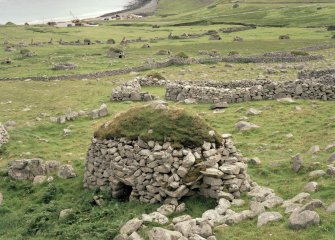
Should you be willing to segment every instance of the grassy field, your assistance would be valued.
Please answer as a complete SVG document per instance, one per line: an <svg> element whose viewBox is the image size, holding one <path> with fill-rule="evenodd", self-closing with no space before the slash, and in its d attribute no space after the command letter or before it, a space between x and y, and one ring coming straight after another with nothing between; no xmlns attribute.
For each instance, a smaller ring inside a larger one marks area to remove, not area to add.
<svg viewBox="0 0 335 240"><path fill-rule="evenodd" d="M145 212L150 212L159 206L113 200L108 193L91 191L83 188L83 176L86 154L90 141L98 127L120 112L143 104L134 102L108 102L112 89L122 82L153 72L153 71L93 79L76 79L65 81L0 81L0 122L15 120L17 125L9 129L10 141L0 149L0 191L4 196L4 201L0 208L0 239L113 239L118 232L121 225L128 220ZM9 57L13 61L11 65L0 64L0 78L25 77L88 73L141 65L148 61L165 60L169 57L154 55L161 49L171 50L173 54L184 52L191 57L199 58L198 50L216 50L223 55L236 50L243 56L281 50L290 51L309 46L335 42L331 38L335 31L327 31L326 26L334 24L335 3L330 0L287 1L273 0L256 0L240 1L238 9L232 7L234 3L222 0L186 0L182 1L160 0L157 13L140 21L103 22L99 27L83 28L59 28L44 26L0 26L0 62ZM303 191L304 185L309 182L308 173L316 169L326 169L327 158L333 151L323 149L329 144L335 142L335 102L299 100L291 105L274 101L261 101L232 104L224 112L216 113L209 110L209 104L186 105L170 102L169 105L185 108L189 112L199 114L219 133L231 133L238 149L247 157L259 157L262 161L261 166L250 166L248 172L257 183L274 189L277 195L287 199ZM335 66L335 48L308 53L324 55L324 60L303 63L231 64L224 63L175 66L155 70L170 80L215 80L222 81L264 78L276 81L293 80L301 69L314 69ZM246 221L216 232L217 239L280 240L294 238L298 240L312 239L335 240L335 216L320 209L321 225L298 231L289 230L286 215L283 221L256 228L256 220ZM39 157L45 160L55 160L73 165L77 174L76 178L67 181L56 177L53 183L34 186L28 181L19 182L11 180L5 173L10 160ZM58 45L57 40L71 41L88 39L105 41L113 37L119 43L124 36L128 39L162 37L166 39L150 43L151 49L141 49L142 43L132 43L124 47L126 59L111 59L106 56L107 50L114 45L101 44L74 46ZM258 24L257 29L227 34L221 33L222 41L209 41L207 36L194 39L176 40L167 39L168 34L201 33L226 27L239 26L232 23ZM69 111L90 110L98 107L106 102L110 115L98 120L92 120L86 117L64 124L50 123L49 116L57 116ZM321 199L327 205L335 201L335 191L334 178L326 176L317 180L321 190L312 194L313 199ZM239 133L234 126L250 107L262 109L261 115L250 117L250 122L257 124L260 128L249 132ZM186 213L195 216L201 216L202 212L215 206L215 201L199 198L185 199L187 207ZM4 52L4 41L14 44L22 42L36 55L31 57L22 57L18 46L14 52ZM297 174L291 170L291 156L301 152L306 166ZM76 70L51 71L54 63L71 62L79 66ZM165 92L163 88L146 86L145 90L163 99ZM59 211L66 208L74 208L74 213L64 220L58 220ZM92 198L101 194L105 200L102 206L94 206ZM314 145L320 145L321 151L315 155L307 154L308 149ZM54 45L29 46L30 42L48 42L52 37ZM291 40L281 41L278 37L287 33ZM244 42L233 42L235 36L243 37ZM65 128L72 129L70 135L62 136ZM278 73L268 74L266 69L276 69ZM156 30L151 27L157 22L162 26ZM300 106L302 110L296 111L295 106ZM273 209L283 213L283 208ZM291 132L292 138L285 137ZM248 202L247 196L241 196Z"/></svg>

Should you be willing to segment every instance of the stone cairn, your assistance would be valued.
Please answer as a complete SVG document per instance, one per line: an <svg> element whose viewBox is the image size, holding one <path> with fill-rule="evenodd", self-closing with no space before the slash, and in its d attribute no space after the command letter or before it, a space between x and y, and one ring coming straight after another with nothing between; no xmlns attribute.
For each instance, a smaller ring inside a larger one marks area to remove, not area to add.
<svg viewBox="0 0 335 240"><path fill-rule="evenodd" d="M4 124L3 126L0 122L0 147L5 144L9 141L9 135L7 131L4 126Z"/></svg>
<svg viewBox="0 0 335 240"><path fill-rule="evenodd" d="M217 199L223 197L231 199L238 198L242 192L247 192L250 188L250 179L246 172L247 166L243 157L237 151L230 139L223 139L222 146L218 146L214 143L204 142L203 148L194 148L196 149L184 148L175 149L170 142L161 143L152 141L146 142L140 139L134 141L130 141L125 139L105 140L93 139L92 143L88 152L85 173L84 186L98 188L102 190L111 190L113 198L123 198L125 194L129 194L129 199L136 199L142 202L148 202L152 203L161 202L165 200L168 202L180 200L183 196L189 196L197 193L204 196Z"/></svg>
<svg viewBox="0 0 335 240"><path fill-rule="evenodd" d="M152 95L147 92L141 92L141 86L138 80L134 79L135 80L129 81L127 82L122 85L117 87L118 88L113 89L112 94L110 98L111 101L150 101L154 99Z"/></svg>

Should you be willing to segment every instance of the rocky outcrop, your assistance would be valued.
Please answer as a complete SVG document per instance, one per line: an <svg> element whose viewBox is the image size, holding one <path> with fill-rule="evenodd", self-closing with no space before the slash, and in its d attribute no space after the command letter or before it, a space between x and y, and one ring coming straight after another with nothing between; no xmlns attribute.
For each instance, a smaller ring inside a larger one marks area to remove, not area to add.
<svg viewBox="0 0 335 240"><path fill-rule="evenodd" d="M146 142L140 139L134 141L130 141L125 139L103 140L93 139L92 143L87 154L87 159L85 167L84 187L100 188L102 190L111 190L114 198L122 198L127 197L145 202L155 203L166 200L168 201L181 199L182 197L197 194L217 199L223 197L231 199L238 198L242 192L247 192L250 188L250 179L246 172L247 166L243 157L238 153L231 140L232 139L223 139L222 146L217 146L215 143L205 142L203 146L195 149L175 147L169 142L160 143L152 141Z"/></svg>
<svg viewBox="0 0 335 240"><path fill-rule="evenodd" d="M61 165L56 161L50 161L44 162L42 159L36 158L34 159L30 159L16 160L11 162L8 171L8 175L12 178L18 180L32 180L36 183L41 183L47 180L45 175L51 175L57 173L62 178L67 178L74 177L75 174L71 165ZM48 180L52 180L49 177Z"/></svg>
<svg viewBox="0 0 335 240"><path fill-rule="evenodd" d="M9 140L9 135L5 127L0 122L0 149L2 145L6 144Z"/></svg>

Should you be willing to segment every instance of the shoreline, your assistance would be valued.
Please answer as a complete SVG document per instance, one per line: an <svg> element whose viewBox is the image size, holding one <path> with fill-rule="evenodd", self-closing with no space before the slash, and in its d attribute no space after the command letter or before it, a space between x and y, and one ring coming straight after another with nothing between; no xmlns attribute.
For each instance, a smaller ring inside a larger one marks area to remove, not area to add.
<svg viewBox="0 0 335 240"><path fill-rule="evenodd" d="M102 18L109 17L117 15L126 15L133 14L145 16L149 15L153 13L157 10L158 4L158 0L136 0L132 3L128 4L124 10L122 10L114 12L104 14L97 18Z"/></svg>
<svg viewBox="0 0 335 240"><path fill-rule="evenodd" d="M88 16L84 16L85 14L82 16L77 19L85 21L103 20L106 18L111 17L116 15L123 16L130 15L134 15L147 16L155 12L158 6L158 0L132 0L127 3L122 10L119 10L111 12L103 13L106 11L100 11L100 13L88 13L85 15L89 15L92 14L92 17ZM55 18L40 20L30 21L23 23L17 23L14 25L24 25L25 23L29 23L29 25L35 25L46 24L46 22L55 22L58 26L62 26L65 24L70 23L74 20L69 18L68 19L60 17L60 19L55 19ZM1 25L6 25L4 24L0 24Z"/></svg>
<svg viewBox="0 0 335 240"><path fill-rule="evenodd" d="M107 13L97 17L87 18L85 18L79 19L85 21L103 20L106 18L111 17L117 15L125 16L128 15L134 15L147 16L153 13L157 10L158 6L158 0L133 0L133 2L130 2L123 10ZM64 27L69 23L71 23L71 21L59 21L57 22L56 22L58 27Z"/></svg>

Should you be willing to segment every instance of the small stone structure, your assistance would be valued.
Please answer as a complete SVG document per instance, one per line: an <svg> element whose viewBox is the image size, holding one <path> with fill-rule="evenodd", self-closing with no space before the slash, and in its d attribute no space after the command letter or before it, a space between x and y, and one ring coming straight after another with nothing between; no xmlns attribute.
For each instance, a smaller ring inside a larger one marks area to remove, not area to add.
<svg viewBox="0 0 335 240"><path fill-rule="evenodd" d="M6 144L9 140L9 135L5 127L0 122L0 149L2 145Z"/></svg>
<svg viewBox="0 0 335 240"><path fill-rule="evenodd" d="M87 159L85 167L84 183L84 187L98 188L102 190L111 190L113 198L128 198L145 202L155 203L165 201L172 201L179 200L183 197L198 194L208 197L218 199L222 197L232 199L239 198L241 193L250 190L250 179L247 173L246 159L236 150L231 139L227 138L222 140L222 145L218 145L213 142L204 142L203 146L192 149L184 147L175 148L171 142L160 142L150 141L146 142L141 139L131 141L124 138L108 140L102 140L94 138L87 154Z"/></svg>
<svg viewBox="0 0 335 240"><path fill-rule="evenodd" d="M113 101L150 101L154 99L154 97L150 94L146 92L140 92L141 90L141 86L138 80L134 78L134 80L126 82L126 83L114 89L113 88L112 94L110 100Z"/></svg>

